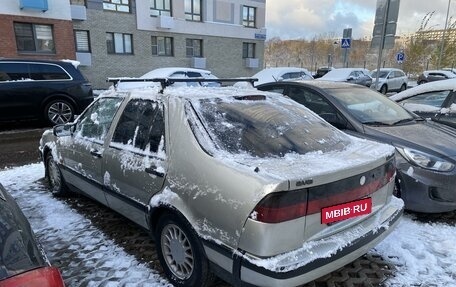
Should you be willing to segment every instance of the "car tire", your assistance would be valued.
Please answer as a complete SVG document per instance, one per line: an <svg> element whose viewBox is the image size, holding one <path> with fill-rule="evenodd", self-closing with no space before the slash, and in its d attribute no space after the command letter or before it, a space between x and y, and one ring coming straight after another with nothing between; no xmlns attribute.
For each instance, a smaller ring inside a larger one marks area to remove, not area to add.
<svg viewBox="0 0 456 287"><path fill-rule="evenodd" d="M403 83L400 89L400 92L405 91L407 87L408 86L404 83L404 85Z"/></svg>
<svg viewBox="0 0 456 287"><path fill-rule="evenodd" d="M159 218L156 229L155 235L158 257L162 267L167 277L174 286L210 286L216 277L209 269L209 263L204 251L203 247L196 233L188 222L180 216L170 213L166 213Z"/></svg>
<svg viewBox="0 0 456 287"><path fill-rule="evenodd" d="M418 85L424 84L427 82L423 80L421 81L420 82L419 80Z"/></svg>
<svg viewBox="0 0 456 287"><path fill-rule="evenodd" d="M64 181L62 174L58 165L51 153L50 152L46 155L45 164L45 175L49 186L53 195L57 197L61 197L68 196L70 193Z"/></svg>
<svg viewBox="0 0 456 287"><path fill-rule="evenodd" d="M75 112L75 108L69 101L62 99L57 99L50 102L45 106L44 113L44 118L47 124L49 124L53 126L59 124L64 124L73 120Z"/></svg>
<svg viewBox="0 0 456 287"><path fill-rule="evenodd" d="M380 93L384 94L385 95L388 91L388 89L386 85L382 85L380 89Z"/></svg>

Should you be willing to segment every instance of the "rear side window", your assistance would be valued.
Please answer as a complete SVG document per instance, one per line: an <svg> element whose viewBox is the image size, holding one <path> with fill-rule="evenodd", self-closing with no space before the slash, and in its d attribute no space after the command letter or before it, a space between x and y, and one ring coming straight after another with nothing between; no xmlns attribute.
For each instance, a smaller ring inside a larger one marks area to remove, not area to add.
<svg viewBox="0 0 456 287"><path fill-rule="evenodd" d="M69 75L64 69L59 66L55 65L41 64L30 64L30 71L31 79L36 80L59 80L72 79Z"/></svg>
<svg viewBox="0 0 456 287"><path fill-rule="evenodd" d="M15 81L28 80L30 79L29 70L29 65L26 63L0 63L0 81Z"/></svg>
<svg viewBox="0 0 456 287"><path fill-rule="evenodd" d="M114 143L118 143L129 146L142 151L157 153L161 144L163 146L165 126L164 128L163 109L161 105L155 102L148 100L131 100L125 108L114 133L112 141Z"/></svg>
<svg viewBox="0 0 456 287"><path fill-rule="evenodd" d="M446 99L451 91L445 90L447 91L437 91L421 94L402 101L401 100L401 104L414 104L427 105L439 108L443 106L443 103Z"/></svg>

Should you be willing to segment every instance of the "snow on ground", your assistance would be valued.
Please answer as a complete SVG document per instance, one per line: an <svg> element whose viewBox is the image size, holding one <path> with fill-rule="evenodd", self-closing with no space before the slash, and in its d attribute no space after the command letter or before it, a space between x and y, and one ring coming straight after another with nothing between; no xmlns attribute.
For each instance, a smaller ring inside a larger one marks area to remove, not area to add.
<svg viewBox="0 0 456 287"><path fill-rule="evenodd" d="M30 187L44 176L44 166L40 163L0 171L0 181L11 194L17 199L20 206L40 206L33 211L39 211L39 214L26 214L37 234L47 230L52 230L64 240L71 237L82 242L73 242L73 244L89 247L94 244L101 244L103 248L96 250L95 254L90 253L94 260L98 257L104 257L104 263L107 268L116 268L120 266L128 266L128 272L123 275L122 280L131 280L148 278L147 284L141 286L167 286L166 280L161 277L158 272L139 262L132 256L127 253L119 246L100 232L95 237L91 236L96 227L86 218L61 201L55 200L48 192L30 192ZM415 215L406 214L395 231L391 234L371 252L378 253L385 258L389 258L397 267L394 276L387 279L385 286L456 286L456 227L453 220L451 225L439 221L424 223L416 220ZM79 226L89 231L86 236L74 236L75 226ZM87 286L99 286L90 283L90 278L86 278ZM107 286L119 286L114 282L109 282ZM48 216L58 214L63 216Z"/></svg>

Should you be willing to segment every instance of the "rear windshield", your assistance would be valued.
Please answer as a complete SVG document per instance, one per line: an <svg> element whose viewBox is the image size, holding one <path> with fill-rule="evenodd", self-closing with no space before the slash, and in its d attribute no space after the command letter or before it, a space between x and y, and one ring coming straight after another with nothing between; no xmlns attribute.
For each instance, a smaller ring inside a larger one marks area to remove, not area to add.
<svg viewBox="0 0 456 287"><path fill-rule="evenodd" d="M226 151L232 154L247 154L254 157L282 157L289 153L305 154L309 152L339 150L348 145L350 141L348 137L315 115L308 109L285 98L273 99L262 96L248 96L239 98L209 99L192 101L191 106L193 112L197 114L197 117L211 141L218 149Z"/></svg>

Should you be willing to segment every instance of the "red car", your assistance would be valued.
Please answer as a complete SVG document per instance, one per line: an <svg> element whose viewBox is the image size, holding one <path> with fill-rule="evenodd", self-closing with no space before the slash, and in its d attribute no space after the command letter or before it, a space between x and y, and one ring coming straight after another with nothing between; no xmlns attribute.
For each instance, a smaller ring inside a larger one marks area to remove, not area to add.
<svg viewBox="0 0 456 287"><path fill-rule="evenodd" d="M6 191L0 183L0 287L60 287L65 286L59 270L55 267L51 266L33 232L28 221L13 198Z"/></svg>

